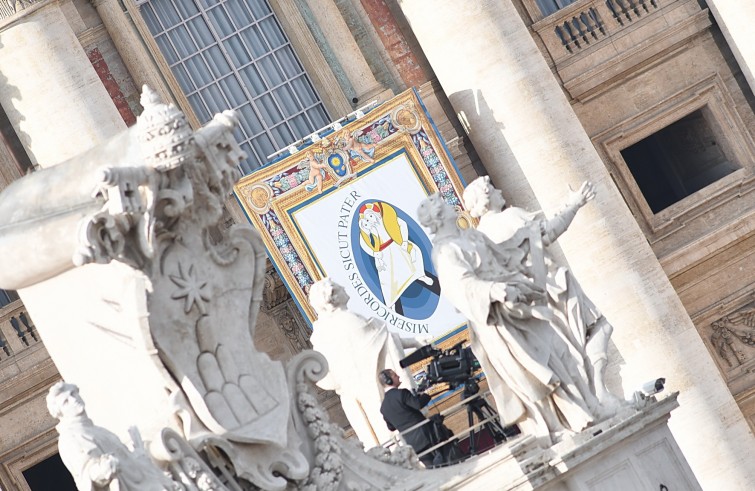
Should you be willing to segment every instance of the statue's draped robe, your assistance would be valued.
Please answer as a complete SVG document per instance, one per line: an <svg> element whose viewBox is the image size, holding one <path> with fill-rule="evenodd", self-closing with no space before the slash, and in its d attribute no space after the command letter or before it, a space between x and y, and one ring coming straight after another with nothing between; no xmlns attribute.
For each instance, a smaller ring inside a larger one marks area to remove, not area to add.
<svg viewBox="0 0 755 491"><path fill-rule="evenodd" d="M517 247L527 254L523 258L533 272L532 276L536 283L548 292L548 303L553 313L560 321L559 325L568 326L568 330L563 333L570 339L570 344L583 354L585 345L591 329L603 315L585 294L577 281L566 267L561 266L553 259L546 246L560 234L553 230L559 226L544 219L540 213L530 213L520 208L510 207L499 213L488 213L481 217L477 230L483 233L495 243L500 244L506 242L506 247Z"/></svg>
<svg viewBox="0 0 755 491"><path fill-rule="evenodd" d="M579 431L595 420L594 407L596 402L585 388L587 381L582 357L575 356L576 349L563 334L565 327L554 328L552 324L560 322L543 306L507 302L503 303L491 301L490 292L494 283L516 284L520 283L531 284L530 272L522 269L523 256L521 249L495 245L481 233L473 230L465 230L457 237L436 240L434 244L433 259L445 295L470 321L471 346L486 375L501 418L508 424L533 419L540 437L566 429Z"/></svg>
<svg viewBox="0 0 755 491"><path fill-rule="evenodd" d="M314 349L322 353L328 362L329 373L317 383L323 389L334 390L339 394L344 411L357 436L367 449L388 441L391 435L380 412L384 392L378 378L378 372L389 367L401 375L409 373L400 367L399 362L403 355L403 349L398 335L390 333L379 319L368 319L344 310L336 310L329 313L323 313L313 325L313 333L310 339ZM402 377L405 383L411 378L408 374Z"/></svg>

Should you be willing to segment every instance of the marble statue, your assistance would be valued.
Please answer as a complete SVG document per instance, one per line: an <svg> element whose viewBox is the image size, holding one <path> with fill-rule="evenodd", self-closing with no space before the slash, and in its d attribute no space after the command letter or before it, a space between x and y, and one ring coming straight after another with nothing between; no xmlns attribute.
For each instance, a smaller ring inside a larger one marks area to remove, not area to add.
<svg viewBox="0 0 755 491"><path fill-rule="evenodd" d="M421 348L421 342L412 338L404 338L394 333L390 333L383 322L375 318L367 319L346 309L349 297L344 288L329 278L325 278L310 286L309 300L319 318L313 323L313 333L310 340L314 348L325 356L329 366L329 373L317 384L325 390L335 390L340 397L343 409L358 438L368 450L389 440L391 436L380 411L384 391L378 382L378 373L388 367L406 375L403 380L412 381L411 373L400 367L399 362L404 356L404 348Z"/></svg>
<svg viewBox="0 0 755 491"><path fill-rule="evenodd" d="M367 454L356 439L345 439L314 393L313 385L327 376L351 392L370 387L380 394L375 376L379 368L389 367L388 352L397 360L404 344L387 333L385 327L346 312L347 297L334 284L322 299L313 342L329 357L328 349L346 341L345 331L366 332L364 351L346 348L358 365L351 372L341 371L336 354L329 375L324 355L308 349L282 363L257 350L253 340L263 290L267 257L261 235L246 225L224 226L223 209L245 155L232 135L240 122L233 111L226 111L195 131L176 107L162 102L145 86L137 124L69 160L32 173L10 184L0 195L0 288L18 290L50 355L62 376L93 396L86 408L100 426L93 425L74 386L58 383L49 396L51 414L60 420L60 454L81 489L224 491L247 489L312 491L486 489L485 478L494 475L496 489L509 489L508 482L520 484L534 468L531 483L561 472L542 470L553 461L530 434L506 446L503 459L471 460L451 467L415 472L416 456L376 447ZM491 382L501 414L509 421L530 418L548 433L584 426L597 418L587 381L570 356L571 349L552 307L536 304L545 294L524 271L522 249L497 246L476 230L463 234L447 226L454 213L430 201L424 214L437 232L439 269L446 292L472 320L475 350ZM647 417L632 427L652 427L673 408L674 400L645 408ZM601 449L616 447L615 433L583 433L579 436L602 441ZM133 450L123 444L131 426ZM659 432L651 448L668 448L657 443L664 434ZM29 244L34 244L34 261L29 261ZM349 385L364 377L372 384Z"/></svg>
<svg viewBox="0 0 755 491"><path fill-rule="evenodd" d="M569 269L559 264L547 247L566 231L579 209L595 197L594 186L588 182L583 183L579 190L571 193L566 204L554 217L546 219L539 213L530 213L518 207L505 207L506 203L500 191L491 184L488 176L478 178L467 186L463 195L465 206L472 216L481 218L477 229L498 244L506 242L508 246L520 248L525 254L522 259L531 272L531 278L539 287L547 292L547 301L552 313L560 319L560 325L568 327L563 334L572 345L582 351L587 361L585 368L593 391L604 406L618 407L622 402L609 392L605 385L605 377L608 344L613 328L585 294Z"/></svg>
<svg viewBox="0 0 755 491"><path fill-rule="evenodd" d="M486 375L500 416L506 424L519 423L524 431L534 434L541 443L548 445L561 439L565 432L578 432L606 417L598 400L591 390L581 354L567 337L558 317L544 301L547 292L528 276L526 268L522 263L523 251L496 244L479 231L471 229L461 230L456 223L456 211L435 193L419 205L418 214L419 222L433 233L433 259L444 293L455 307L469 319L471 347Z"/></svg>
<svg viewBox="0 0 755 491"><path fill-rule="evenodd" d="M177 485L156 466L143 449L137 448L131 451L111 431L93 424L92 420L87 416L84 403L79 395L77 386L63 382L58 382L51 387L47 397L48 411L60 422L56 427L59 434L58 448L61 458L73 476L79 491L113 490L118 491L173 491Z"/></svg>
<svg viewBox="0 0 755 491"><path fill-rule="evenodd" d="M154 91L145 86L141 100L144 107L136 125L80 155L17 180L0 192L0 288L20 290L40 335L62 375L90 394L103 394L88 405L96 422L123 438L132 425L149 438L149 454L188 491L239 489L238 483L271 491L290 489L326 491L373 488L394 489L413 472L382 454L367 455L358 441L345 439L312 393L314 384L327 373L324 356L308 349L284 364L257 350L253 340L264 284L267 256L261 235L246 224L224 227L223 206L239 176L239 163L246 157L232 135L240 120L233 111L224 111L196 132L177 108L159 101ZM439 473L412 479L412 489L435 489L451 475ZM113 474L111 463L94 477L102 482ZM27 262L29 242L37 244L35 261ZM55 309L48 309L50 297L66 297ZM80 474L80 462L71 462L71 474ZM228 486L218 481L213 471L223 475ZM60 329L60 317L66 317L66 329Z"/></svg>

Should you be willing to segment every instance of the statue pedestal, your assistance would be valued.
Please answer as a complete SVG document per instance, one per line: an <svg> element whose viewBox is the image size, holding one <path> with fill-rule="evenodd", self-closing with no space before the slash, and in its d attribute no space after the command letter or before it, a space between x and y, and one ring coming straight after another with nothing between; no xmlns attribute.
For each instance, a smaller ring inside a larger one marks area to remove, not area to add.
<svg viewBox="0 0 755 491"><path fill-rule="evenodd" d="M547 491L601 490L622 491L661 490L702 490L666 424L672 410L678 407L677 392L662 400L650 405L639 412L628 411L545 450L536 448L532 438L525 437L504 447L500 447L481 457L471 473L460 475L442 488L448 490L501 489L521 491L535 489Z"/></svg>
<svg viewBox="0 0 755 491"><path fill-rule="evenodd" d="M610 489L614 491L683 489L691 491L702 490L667 425L672 410L679 406L677 399L678 393L674 393L664 399L647 407L642 411L623 418L620 416L579 435L572 441L563 442L552 449L558 455L547 464L556 475L541 489L550 490L562 490L585 489L593 490Z"/></svg>

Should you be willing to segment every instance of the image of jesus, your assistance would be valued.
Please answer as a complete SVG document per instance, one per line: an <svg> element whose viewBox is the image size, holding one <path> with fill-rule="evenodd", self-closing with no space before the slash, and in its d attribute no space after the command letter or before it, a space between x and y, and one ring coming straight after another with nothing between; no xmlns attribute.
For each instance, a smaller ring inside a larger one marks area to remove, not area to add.
<svg viewBox="0 0 755 491"><path fill-rule="evenodd" d="M359 211L360 246L364 252L374 258L384 302L388 308L394 310L395 305L404 291L417 279L429 287L435 281L426 274L423 256L416 244L409 240L407 223L398 216L396 210L390 205L384 202L375 201L365 203Z"/></svg>

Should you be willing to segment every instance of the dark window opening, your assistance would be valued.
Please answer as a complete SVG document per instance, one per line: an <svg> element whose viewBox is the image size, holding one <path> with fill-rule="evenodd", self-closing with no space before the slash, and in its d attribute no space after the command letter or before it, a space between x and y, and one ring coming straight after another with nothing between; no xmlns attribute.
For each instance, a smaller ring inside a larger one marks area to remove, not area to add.
<svg viewBox="0 0 755 491"><path fill-rule="evenodd" d="M727 156L720 139L706 118L706 109L699 109L635 144L621 151L622 156L653 213L657 213L739 169L738 165L731 161Z"/></svg>
<svg viewBox="0 0 755 491"><path fill-rule="evenodd" d="M33 165L21 142L5 112L0 107L0 144L6 145L14 159L16 164L22 175L25 174L33 168Z"/></svg>
<svg viewBox="0 0 755 491"><path fill-rule="evenodd" d="M0 290L0 308L4 307L9 304L19 299L18 295L15 291L9 290Z"/></svg>
<svg viewBox="0 0 755 491"><path fill-rule="evenodd" d="M72 476L61 460L59 454L56 454L22 472L29 487L32 491L78 491Z"/></svg>
<svg viewBox="0 0 755 491"><path fill-rule="evenodd" d="M578 0L535 0L543 15L548 16Z"/></svg>

